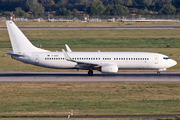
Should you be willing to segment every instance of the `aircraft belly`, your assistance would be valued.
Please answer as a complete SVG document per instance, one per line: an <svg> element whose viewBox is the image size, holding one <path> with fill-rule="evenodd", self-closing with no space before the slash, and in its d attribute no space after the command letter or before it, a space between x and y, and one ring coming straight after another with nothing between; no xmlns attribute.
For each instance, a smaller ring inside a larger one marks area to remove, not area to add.
<svg viewBox="0 0 180 120"><path fill-rule="evenodd" d="M75 68L76 64L76 63L71 62L67 61L49 61L47 62L39 63L40 66L43 66L51 68L64 69L66 69Z"/></svg>
<svg viewBox="0 0 180 120"><path fill-rule="evenodd" d="M150 63L144 61L142 62L137 62L139 63L135 62L129 62L125 61L127 62L123 62L119 64L119 69L151 69L152 67Z"/></svg>

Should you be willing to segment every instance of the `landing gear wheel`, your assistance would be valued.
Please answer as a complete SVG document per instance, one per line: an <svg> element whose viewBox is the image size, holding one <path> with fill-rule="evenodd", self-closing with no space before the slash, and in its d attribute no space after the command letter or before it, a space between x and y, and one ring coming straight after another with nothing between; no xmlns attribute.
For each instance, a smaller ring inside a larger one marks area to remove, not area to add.
<svg viewBox="0 0 180 120"><path fill-rule="evenodd" d="M93 75L93 71L91 70L89 70L88 73L89 76L92 76Z"/></svg>
<svg viewBox="0 0 180 120"><path fill-rule="evenodd" d="M160 72L158 70L157 75L160 75Z"/></svg>

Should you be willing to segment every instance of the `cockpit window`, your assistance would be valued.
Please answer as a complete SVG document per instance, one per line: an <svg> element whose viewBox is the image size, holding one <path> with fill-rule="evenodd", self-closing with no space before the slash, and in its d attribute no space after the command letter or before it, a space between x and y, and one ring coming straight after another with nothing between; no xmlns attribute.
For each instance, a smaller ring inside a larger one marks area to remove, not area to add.
<svg viewBox="0 0 180 120"><path fill-rule="evenodd" d="M163 59L167 60L171 58L168 57L163 57Z"/></svg>

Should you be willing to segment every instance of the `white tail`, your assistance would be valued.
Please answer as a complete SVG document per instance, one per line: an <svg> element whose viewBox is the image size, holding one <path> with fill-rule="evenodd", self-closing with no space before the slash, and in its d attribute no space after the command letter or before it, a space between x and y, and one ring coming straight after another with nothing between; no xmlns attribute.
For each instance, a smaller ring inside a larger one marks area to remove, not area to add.
<svg viewBox="0 0 180 120"><path fill-rule="evenodd" d="M49 51L38 48L33 45L21 31L14 23L13 21L6 21L6 23L10 39L13 50L14 53L18 53L31 52L49 52Z"/></svg>

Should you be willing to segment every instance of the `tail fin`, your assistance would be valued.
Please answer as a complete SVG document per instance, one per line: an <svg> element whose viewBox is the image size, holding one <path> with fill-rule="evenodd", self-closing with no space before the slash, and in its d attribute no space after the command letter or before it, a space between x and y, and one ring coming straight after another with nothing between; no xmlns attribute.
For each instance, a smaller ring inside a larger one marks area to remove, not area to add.
<svg viewBox="0 0 180 120"><path fill-rule="evenodd" d="M6 21L6 23L10 39L14 54L15 53L31 52L49 52L49 51L38 48L33 45L21 31L14 23L13 21Z"/></svg>

